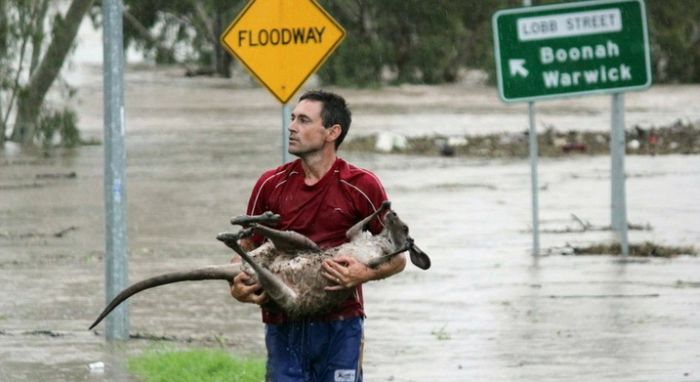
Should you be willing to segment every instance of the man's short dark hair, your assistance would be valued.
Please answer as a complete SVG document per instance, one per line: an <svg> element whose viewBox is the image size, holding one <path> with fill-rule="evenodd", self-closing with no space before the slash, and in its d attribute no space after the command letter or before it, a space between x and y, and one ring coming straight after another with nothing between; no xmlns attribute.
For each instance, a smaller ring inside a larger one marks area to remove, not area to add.
<svg viewBox="0 0 700 382"><path fill-rule="evenodd" d="M299 101L305 100L318 101L322 103L321 117L325 128L329 128L337 123L341 128L341 133L335 143L336 151L347 135L351 122L351 113L343 97L334 93L320 90L313 90L306 92L300 96Z"/></svg>

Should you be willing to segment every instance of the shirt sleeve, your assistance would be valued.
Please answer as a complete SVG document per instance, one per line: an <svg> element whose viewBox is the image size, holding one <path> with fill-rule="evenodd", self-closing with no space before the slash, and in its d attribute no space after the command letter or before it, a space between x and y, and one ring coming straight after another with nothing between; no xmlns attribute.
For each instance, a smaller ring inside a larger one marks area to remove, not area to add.
<svg viewBox="0 0 700 382"><path fill-rule="evenodd" d="M268 197L265 185L272 175L274 177L274 170L263 173L263 174L255 184L250 195L246 212L247 215L259 215L270 209L268 204ZM264 237L258 234L253 234L252 239L256 246L262 245Z"/></svg>
<svg viewBox="0 0 700 382"><path fill-rule="evenodd" d="M265 172L257 181L254 186L251 192L248 203L246 213L248 215L255 215L260 214L265 211L266 199L266 195L263 195L262 193L266 179L270 176Z"/></svg>

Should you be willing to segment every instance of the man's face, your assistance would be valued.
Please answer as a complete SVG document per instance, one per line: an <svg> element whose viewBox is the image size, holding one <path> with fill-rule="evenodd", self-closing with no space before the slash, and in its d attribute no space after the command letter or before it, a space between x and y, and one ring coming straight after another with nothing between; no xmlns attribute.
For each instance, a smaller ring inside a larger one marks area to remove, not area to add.
<svg viewBox="0 0 700 382"><path fill-rule="evenodd" d="M303 100L297 104L292 113L289 128L289 153L301 157L307 154L320 151L327 143L329 135L332 129L328 129L324 128L321 115L322 107L322 103L318 101L308 100ZM330 144L335 144L331 141Z"/></svg>

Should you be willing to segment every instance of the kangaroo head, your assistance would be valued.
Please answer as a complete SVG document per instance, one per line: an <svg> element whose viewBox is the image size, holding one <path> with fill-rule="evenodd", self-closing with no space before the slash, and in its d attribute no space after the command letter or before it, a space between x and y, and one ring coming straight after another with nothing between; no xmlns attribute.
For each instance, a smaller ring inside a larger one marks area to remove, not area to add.
<svg viewBox="0 0 700 382"><path fill-rule="evenodd" d="M381 234L386 236L392 244L391 251L396 253L408 250L412 263L422 269L428 269L431 263L428 256L414 244L413 240L409 235L409 228L398 216L393 210L389 210L384 217L384 228Z"/></svg>
<svg viewBox="0 0 700 382"><path fill-rule="evenodd" d="M409 228L398 216L392 209L384 216L384 228L382 233L387 237L392 244L392 252L402 248L406 248L409 240Z"/></svg>

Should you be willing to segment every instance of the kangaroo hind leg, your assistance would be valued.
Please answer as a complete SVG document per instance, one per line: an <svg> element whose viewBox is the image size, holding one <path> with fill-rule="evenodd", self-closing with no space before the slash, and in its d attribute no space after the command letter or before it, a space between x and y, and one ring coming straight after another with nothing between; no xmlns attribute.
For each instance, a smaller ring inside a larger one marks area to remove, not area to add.
<svg viewBox="0 0 700 382"><path fill-rule="evenodd" d="M297 299L297 293L284 283L278 276L256 263L253 259L238 243L238 234L222 233L217 236L217 239L221 241L230 248L240 255L243 260L250 265L257 275L258 280L269 297L282 307L287 308L294 306Z"/></svg>
<svg viewBox="0 0 700 382"><path fill-rule="evenodd" d="M307 237L294 231L284 231L253 223L251 226L255 233L259 234L269 239L274 244L275 248L281 251L287 252L308 251L321 252L320 248L317 244Z"/></svg>

